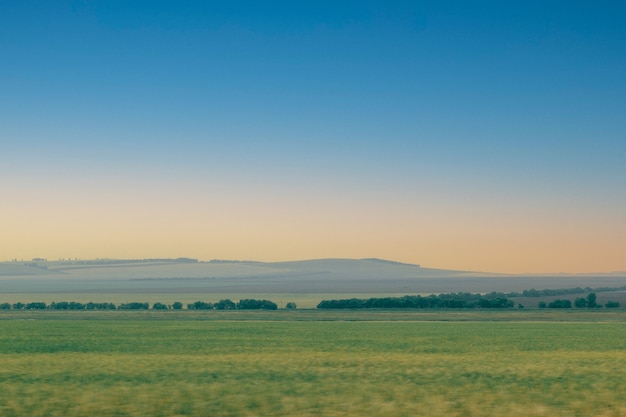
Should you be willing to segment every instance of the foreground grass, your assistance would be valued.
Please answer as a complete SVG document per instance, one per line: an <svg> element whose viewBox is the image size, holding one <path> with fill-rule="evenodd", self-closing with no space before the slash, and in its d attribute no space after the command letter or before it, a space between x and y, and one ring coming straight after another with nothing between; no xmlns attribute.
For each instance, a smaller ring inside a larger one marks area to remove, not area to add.
<svg viewBox="0 0 626 417"><path fill-rule="evenodd" d="M626 416L626 343L624 322L531 322L456 321L440 322L400 321L355 321L355 316L347 316L350 321L338 321L335 315L329 320L264 320L266 316L240 315L238 320L201 319L211 316L181 315L169 320L164 316L112 316L85 320L76 315L42 315L48 320L20 320L35 317L14 315L0 323L0 416L14 416L366 416Z"/></svg>

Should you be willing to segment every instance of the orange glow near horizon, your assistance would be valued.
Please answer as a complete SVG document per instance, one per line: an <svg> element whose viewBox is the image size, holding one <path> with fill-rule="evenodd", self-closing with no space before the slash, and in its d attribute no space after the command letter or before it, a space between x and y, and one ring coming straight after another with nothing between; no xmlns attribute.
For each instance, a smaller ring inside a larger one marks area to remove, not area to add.
<svg viewBox="0 0 626 417"><path fill-rule="evenodd" d="M73 2L67 8L51 2L4 2L0 4L2 50L0 112L0 260L43 258L190 258L283 261L328 258L382 258L435 268L502 273L582 273L626 271L626 24L626 2L566 2L556 7L538 7L532 2L498 2L496 7L478 7L470 2L356 2L341 6L331 2L264 3L250 8L234 2L132 2Z"/></svg>
<svg viewBox="0 0 626 417"><path fill-rule="evenodd" d="M545 209L542 213L502 206L476 205L459 208L446 204L388 201L374 202L337 195L281 197L280 193L260 193L236 191L212 196L207 193L185 194L181 192L158 193L154 191L109 193L94 190L71 193L56 191L26 195L4 207L5 224L0 249L6 260L40 257L52 260L62 258L122 258L193 257L201 260L218 259L240 259L264 261L282 261L321 258L359 258L374 257L420 264L424 267L503 273L569 273L608 272L626 269L622 250L626 245L626 230L598 220L584 212L564 214Z"/></svg>

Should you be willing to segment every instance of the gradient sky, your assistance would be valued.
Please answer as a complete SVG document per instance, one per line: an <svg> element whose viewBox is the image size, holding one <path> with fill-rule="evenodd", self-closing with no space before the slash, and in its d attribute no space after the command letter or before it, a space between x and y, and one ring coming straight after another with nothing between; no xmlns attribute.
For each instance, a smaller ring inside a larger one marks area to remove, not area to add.
<svg viewBox="0 0 626 417"><path fill-rule="evenodd" d="M500 272L582 272L626 270L626 3L619 1L155 1L23 1L0 1L0 260L114 257L119 258L186 257L272 261L333 257L378 257L442 268Z"/></svg>

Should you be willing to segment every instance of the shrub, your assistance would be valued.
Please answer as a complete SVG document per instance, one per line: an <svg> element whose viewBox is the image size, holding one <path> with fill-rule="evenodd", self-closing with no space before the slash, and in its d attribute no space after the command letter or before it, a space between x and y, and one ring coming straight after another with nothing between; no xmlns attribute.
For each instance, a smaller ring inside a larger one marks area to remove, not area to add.
<svg viewBox="0 0 626 417"><path fill-rule="evenodd" d="M237 305L237 308L244 310L256 309L275 310L277 309L277 306L274 302L267 300L245 299L241 299Z"/></svg>
<svg viewBox="0 0 626 417"><path fill-rule="evenodd" d="M583 308L587 307L587 299L583 298L576 298L574 302L575 307L579 308Z"/></svg>
<svg viewBox="0 0 626 417"><path fill-rule="evenodd" d="M190 310L210 310L214 308L213 304L201 301L197 301L192 304L188 304L187 308Z"/></svg>
<svg viewBox="0 0 626 417"><path fill-rule="evenodd" d="M592 308L594 308L598 306L596 299L597 298L595 293L589 293L587 297L587 307Z"/></svg>
<svg viewBox="0 0 626 417"><path fill-rule="evenodd" d="M135 302L130 302L132 303L121 304L118 309L127 310L141 310L145 309L146 311L149 307L149 303Z"/></svg>
<svg viewBox="0 0 626 417"><path fill-rule="evenodd" d="M554 300L548 304L548 308L571 308L572 306L571 300L567 299L558 299Z"/></svg>
<svg viewBox="0 0 626 417"><path fill-rule="evenodd" d="M97 303L89 302L85 305L85 309L90 310L115 310L116 308L115 304L111 303L105 303L107 302L101 303Z"/></svg>
<svg viewBox="0 0 626 417"><path fill-rule="evenodd" d="M232 310L237 308L237 306L233 301L229 299L224 299L226 300L221 300L213 306L217 309L220 310Z"/></svg>

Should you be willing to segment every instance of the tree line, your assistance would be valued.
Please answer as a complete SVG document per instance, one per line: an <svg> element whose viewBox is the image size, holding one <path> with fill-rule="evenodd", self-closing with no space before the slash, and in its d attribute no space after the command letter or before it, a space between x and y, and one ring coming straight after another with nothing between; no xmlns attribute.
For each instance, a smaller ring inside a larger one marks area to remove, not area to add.
<svg viewBox="0 0 626 417"><path fill-rule="evenodd" d="M538 290L533 288L519 292L512 292L506 293L506 296L511 298L520 297L527 297L532 298L557 296L566 295L585 294L601 292L611 292L624 291L626 290L626 286L622 286L620 287L598 287L594 288L588 287L583 288L581 287L566 288L560 289L546 289Z"/></svg>
<svg viewBox="0 0 626 417"><path fill-rule="evenodd" d="M356 298L344 299L323 300L317 305L317 309L362 309L373 308L396 309L508 309L514 307L515 303L505 293L493 292L486 295L460 292L426 296L414 295L408 295L400 297L393 297L360 299ZM595 293L589 293L586 298L576 298L573 303L568 299L556 299L549 302L541 301L537 304L539 308L561 309L566 308L599 308L603 306L597 303ZM620 303L616 301L608 301L604 306L608 308L620 308ZM519 309L524 307L518 304Z"/></svg>
<svg viewBox="0 0 626 417"><path fill-rule="evenodd" d="M484 295L472 293L452 293L426 296L414 295L408 295L400 297L393 297L360 299L354 298L348 299L326 300L321 301L317 306L318 309L353 309L376 308L388 308L393 309L397 308L416 309L465 309L482 308L491 309L495 308L500 309L510 308L514 307L514 302L507 298L505 294L494 292Z"/></svg>
<svg viewBox="0 0 626 417"><path fill-rule="evenodd" d="M521 293L512 293L492 292L488 294L469 293L463 292L424 296L416 295L407 295L399 297L390 297L362 299L355 298L323 300L317 305L317 309L359 309L370 308L393 309L399 308L412 309L506 309L513 308L515 304L510 295L531 297L550 296L566 293L573 293L586 292L592 288L573 288L558 290L526 290ZM185 308L189 310L278 310L278 305L270 300L242 299L236 302L226 298L214 303L203 301L198 301L185 305L178 301L171 304L156 302L151 305L146 302L130 302L117 305L109 302L92 302L84 303L73 301L52 302L48 305L44 302L16 303L0 303L0 310L181 310ZM573 304L571 299L556 299L549 302L540 301L537 306L543 308L565 309L574 307L579 308L602 308L597 302L595 292L591 292L584 298L580 297L575 299ZM610 308L620 308L620 303L616 301L608 301L603 307ZM296 309L296 303L288 302L284 308L291 310ZM605 290L617 291L623 287L617 288L601 288ZM519 303L518 308L524 307Z"/></svg>
<svg viewBox="0 0 626 417"><path fill-rule="evenodd" d="M596 294L592 292L588 294L586 298L579 297L575 299L573 305L577 308L587 308L589 309L600 308L603 306L597 303L597 298ZM539 308L553 308L560 309L564 308L567 309L572 308L572 301L568 299L555 299L548 303L541 301L537 304ZM620 303L616 301L608 301L604 304L606 308L620 308Z"/></svg>
<svg viewBox="0 0 626 417"><path fill-rule="evenodd" d="M0 304L0 310L182 310L184 306L182 302L177 301L171 304L165 304L160 302L156 302L151 305L146 302L133 302L117 304L106 302L101 302L97 303L93 302L84 303L72 301L61 301L48 304L44 302L36 302L24 303L20 302L12 303L4 303ZM237 302L228 299L224 299L214 303L199 301L187 304L186 308L189 310L278 310L278 305L270 300L242 299ZM296 309L296 303L290 302L285 305L285 309Z"/></svg>
<svg viewBox="0 0 626 417"><path fill-rule="evenodd" d="M268 300L246 299L242 299L237 303L236 303L229 299L225 299L217 302L218 303L213 303L201 301L197 301L187 305L187 310L268 310L277 310L278 308L277 304ZM295 309L295 303L288 303L286 308ZM174 309L180 309L183 307L177 304Z"/></svg>

